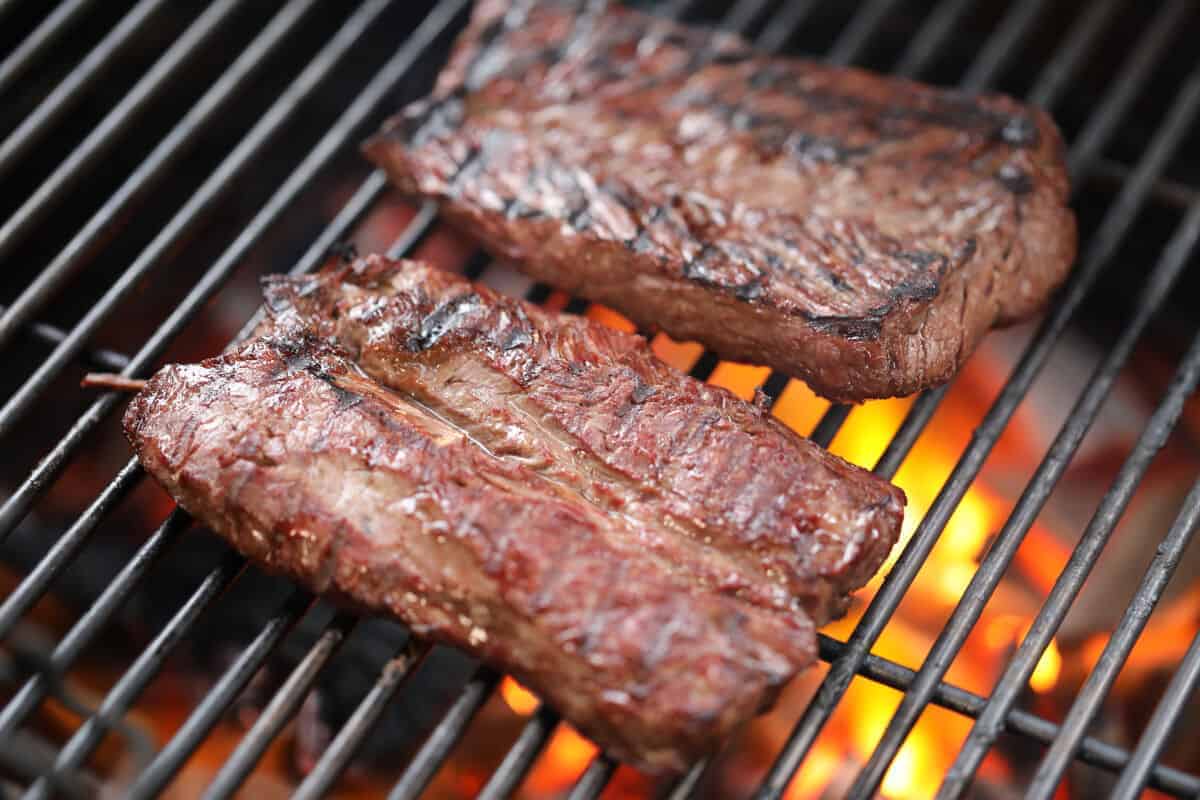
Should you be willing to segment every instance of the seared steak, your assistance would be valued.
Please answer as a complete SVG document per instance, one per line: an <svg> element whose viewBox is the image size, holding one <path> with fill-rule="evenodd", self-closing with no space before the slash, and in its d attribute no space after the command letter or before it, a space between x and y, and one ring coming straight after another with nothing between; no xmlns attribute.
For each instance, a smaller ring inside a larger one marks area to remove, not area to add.
<svg viewBox="0 0 1200 800"><path fill-rule="evenodd" d="M609 753L651 771L682 770L742 721L769 703L782 683L815 657L812 624L802 610L783 614L701 586L689 576L690 551L679 547L673 560L647 550L645 540L673 536L664 528L603 510L517 461L494 454L405 395L380 386L336 350L299 327L277 326L235 353L188 366L168 366L155 376L126 412L125 429L143 465L182 505L255 562L355 606L397 616L418 633L467 650L523 680Z"/></svg>
<svg viewBox="0 0 1200 800"><path fill-rule="evenodd" d="M733 36L694 29L590 0L481 0L431 98L408 107L364 148L407 193L438 199L450 219L537 278L619 309L641 325L705 343L723 357L766 364L801 378L826 397L844 401L907 394L949 379L988 329L1034 313L1064 277L1075 253L1075 231L1059 134L1046 114L999 95L968 95L856 70L761 55Z"/></svg>
<svg viewBox="0 0 1200 800"><path fill-rule="evenodd" d="M335 340L370 377L452 423L497 457L527 467L603 509L633 519L662 534L644 539L647 549L680 564L705 586L769 608L789 609L798 601L819 624L841 613L849 593L873 576L897 538L902 518L902 492L796 435L768 414L725 391L694 380L656 359L644 339L575 316L554 314L425 265L371 257L344 268L309 277L267 279L265 293L276 324L299 325Z"/></svg>

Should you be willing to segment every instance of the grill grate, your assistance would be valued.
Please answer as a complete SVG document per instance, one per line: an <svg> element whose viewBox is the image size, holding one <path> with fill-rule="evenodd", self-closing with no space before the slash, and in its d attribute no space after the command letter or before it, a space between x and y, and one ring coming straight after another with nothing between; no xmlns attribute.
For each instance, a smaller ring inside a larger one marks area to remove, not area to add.
<svg viewBox="0 0 1200 800"><path fill-rule="evenodd" d="M1200 635L1194 640L1132 753L1086 734L1200 522L1200 481L1187 497L1115 632L1061 725L1016 707L1019 696L1200 378L1200 337L1192 344L1022 642L987 698L944 682L946 675L1137 345L1193 259L1200 232L1199 189L1166 175L1200 114L1200 67L1180 83L1160 126L1131 166L1104 157L1194 10L1189 0L1167 0L1135 41L1072 143L1068 158L1077 188L1093 178L1117 187L1117 195L1084 247L1078 268L1030 342L925 516L847 641L820 636L820 656L831 668L757 791L760 798L781 798L857 675L899 690L904 696L849 793L872 798L919 717L931 703L975 720L942 789L942 797L966 793L988 750L1005 730L1046 746L1029 794L1049 798L1076 759L1119 775L1116 795L1134 798L1146 784L1180 797L1200 795L1200 777L1157 763L1200 677ZM0 313L0 349L29 334L51 350L0 406L0 437L9 441L76 363L146 375L294 205L372 124L404 98L418 95L467 11L467 0L407 4L364 0L343 16L336 29L229 152L79 319L59 328L41 321L154 190L163 187L268 64L318 21L316 0L288 0L204 93ZM1115 342L1086 385L920 668L916 671L870 653L1069 324L1126 243L1138 217L1154 202L1177 210L1179 218ZM248 220L131 357L95 344L102 330L225 203L283 134L302 128L296 113L402 5L422 10L396 52L365 82L258 209L239 215ZM155 103L179 88L190 65L235 25L250 3L216 0L201 11L88 134L12 209L0 227L0 259L11 263L130 134ZM123 718L214 600L238 579L247 563L232 552L208 573L45 769L26 770L29 798L80 793L79 771L114 725ZM167 517L0 711L1 752L190 525L178 508ZM131 797L150 797L165 789L308 609L314 599L295 589L247 644L130 787ZM14 172L92 92L168 6L160 0L140 0L130 8L56 86L47 88L0 143L0 178ZM358 623L342 613L327 623L220 770L205 796L230 797L240 788ZM130 460L0 605L0 640L9 638L144 475ZM301 797L321 797L333 787L395 694L429 654L429 645L411 639L395 654L296 792ZM1097 0L1081 9L1033 81L1027 99L1054 110L1070 95L1075 78L1126 5L1116 0ZM11 535L122 401L109 393L93 401L0 506L0 540ZM390 798L416 798L431 781L502 678L484 666L474 675L406 767ZM1008 6L961 75L961 87L979 91L995 85L1047 12L1046 0L1017 0ZM63 0L0 61L0 97L6 97L98 10L90 0ZM765 50L780 51L827 5L810 0L736 0L719 19L724 27L751 33ZM944 54L978 0L943 0L930 9L895 61L894 73L919 78ZM296 260L292 273L313 271L385 196L387 180L377 170L368 175ZM481 790L482 797L505 798L520 786L560 721L552 708L535 712ZM908 2L865 0L844 23L824 57L835 63L857 64ZM892 478L936 413L946 388L919 396L874 468ZM426 204L389 248L394 258L414 252L439 225L435 208ZM569 794L572 799L598 797L618 766L603 755L594 759ZM811 431L812 439L828 447L853 411L835 404ZM704 784L703 762L670 788L669 797L689 797ZM687 18L700 2L671 0L659 12ZM0 0L0 21L17 17L34 4ZM761 388L777 400L788 380L773 373ZM719 363L706 353L691 372L707 379ZM490 264L477 255L466 270L480 275ZM535 285L528 297L544 302L548 288Z"/></svg>

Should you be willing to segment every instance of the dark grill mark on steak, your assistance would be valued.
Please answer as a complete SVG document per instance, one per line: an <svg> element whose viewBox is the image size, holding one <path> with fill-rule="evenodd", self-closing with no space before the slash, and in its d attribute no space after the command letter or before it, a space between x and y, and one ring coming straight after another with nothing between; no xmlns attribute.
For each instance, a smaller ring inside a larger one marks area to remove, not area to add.
<svg viewBox="0 0 1200 800"><path fill-rule="evenodd" d="M837 401L904 394L948 380L988 329L1035 313L1068 271L1076 247L1061 140L1047 115L1002 96L948 91L856 70L760 55L727 34L691 29L622 7L541 0L522 7L521 25L500 25L512 15L504 0L481 0L438 83L434 98L466 96L452 126L421 103L368 143L365 150L405 192L442 201L448 218L541 281L612 306L643 327L702 342L727 359L766 364L806 380L815 390ZM483 147L482 167L456 181L456 159L474 147ZM916 252L945 253L948 264L935 269L896 255ZM971 239L979 242L975 257L954 258ZM417 117L426 118L428 130L402 134ZM486 71L477 66L487 50Z"/></svg>
<svg viewBox="0 0 1200 800"><path fill-rule="evenodd" d="M449 300L437 308L421 321L419 328L408 338L408 349L419 352L434 346L447 332L451 331L479 306L479 296L473 292Z"/></svg>

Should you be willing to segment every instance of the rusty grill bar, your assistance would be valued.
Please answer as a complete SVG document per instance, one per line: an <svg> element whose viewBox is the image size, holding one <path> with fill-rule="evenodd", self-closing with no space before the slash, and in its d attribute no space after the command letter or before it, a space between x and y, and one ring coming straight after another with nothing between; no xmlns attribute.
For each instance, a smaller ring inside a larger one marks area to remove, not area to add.
<svg viewBox="0 0 1200 800"><path fill-rule="evenodd" d="M1189 348L1145 429L1103 498L1041 610L989 696L977 696L943 680L1078 447L1144 332L1194 257L1200 231L1198 189L1165 175L1200 114L1200 67L1172 92L1171 106L1144 151L1128 166L1103 155L1194 10L1189 0L1167 0L1120 59L1117 75L1070 145L1069 162L1076 186L1100 177L1120 189L1091 238L1083 241L1079 263L854 631L845 643L822 634L819 653L831 668L756 792L759 798L781 798L856 675L903 691L903 699L849 794L872 798L918 717L932 703L975 720L939 794L962 796L1000 732L1015 733L1047 747L1029 790L1034 797L1051 797L1069 765L1077 760L1119 775L1116 795L1134 798L1146 784L1180 797L1200 795L1200 777L1156 763L1200 678L1200 635L1196 637L1157 706L1147 732L1131 752L1088 736L1087 730L1163 592L1200 519L1200 483L1189 493L1118 627L1061 726L1015 706L1019 695L1200 378L1200 335ZM419 96L467 12L468 0L420 3L421 18L269 197L132 356L93 345L97 332L126 306L138 286L179 256L182 243L225 202L280 133L301 127L295 111L339 71L362 40L401 3L367 0L355 5L230 152L81 318L65 328L39 321L126 222L130 213L180 168L189 151L278 51L286 50L311 20L314 0L286 0L233 62L56 253L0 313L0 349L30 335L52 351L0 406L0 438L9 439L68 367L79 363L143 377L286 213L345 151L400 100ZM1097 367L923 663L916 671L870 653L1072 318L1118 254L1138 216L1154 201L1181 211L1116 343ZM214 0L187 26L93 129L0 225L0 258L10 272L20 268L11 258L122 140L158 97L172 92L188 64L232 26L248 3ZM231 552L204 578L43 772L27 772L29 798L78 793L78 769L131 707L214 600L239 578L247 563ZM176 508L0 711L0 767L23 771L4 751L18 731L192 522ZM152 797L168 785L314 600L296 589L235 659L132 785L131 797ZM158 0L140 0L0 139L0 178L13 171L102 80L115 60L168 5ZM338 614L325 626L207 788L206 797L230 797L238 790L358 623L352 615ZM102 520L134 489L144 474L131 459L0 605L0 639L6 639L91 540ZM430 651L430 645L411 639L398 650L297 791L299 797L322 797L337 781L389 702ZM1054 112L1124 4L1116 0L1082 3L1026 96ZM15 530L122 400L112 393L97 397L0 506L0 541ZM389 797L419 797L503 677L484 666L474 675L408 765ZM96 11L90 0L63 0L0 61L0 99L13 92ZM964 90L992 88L1048 10L1046 0L1014 0L959 79ZM719 20L724 27L751 34L765 50L781 51L823 5L815 0L735 0ZM941 0L929 9L893 65L895 73L920 79L943 52L976 0ZM296 274L315 270L387 193L386 180L378 170L369 174L293 265ZM484 798L504 798L520 787L560 720L544 706L535 711L481 791ZM865 0L851 14L823 57L837 64L856 64L902 5L895 0ZM936 412L946 387L919 396L873 469L892 478ZM389 249L394 258L412 253L438 225L436 209L426 204ZM600 754L569 793L572 799L598 797L618 765ZM853 410L832 405L810 435L828 447ZM702 785L706 764L700 763L670 789L671 798L689 797ZM688 19L699 0L658 3L659 13ZM788 380L773 373L761 388L777 400ZM719 362L705 353L691 373L707 379ZM21 0L0 0L0 22L23 10ZM491 265L477 254L465 269L477 277ZM527 297L543 302L549 290L535 285Z"/></svg>

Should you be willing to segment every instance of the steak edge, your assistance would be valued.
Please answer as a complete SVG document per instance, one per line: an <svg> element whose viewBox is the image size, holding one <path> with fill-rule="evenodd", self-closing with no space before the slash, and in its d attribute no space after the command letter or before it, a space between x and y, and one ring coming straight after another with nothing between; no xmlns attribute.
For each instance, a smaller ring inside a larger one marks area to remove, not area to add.
<svg viewBox="0 0 1200 800"><path fill-rule="evenodd" d="M617 308L643 327L702 342L724 358L766 364L807 381L816 391L839 402L905 394L949 380L989 328L1034 314L1064 278L1075 255L1075 238L1061 138L1047 114L999 95L969 95L861 71L757 54L736 37L682 26L628 9L578 0L480 1L431 97L406 108L363 148L405 193L439 200L448 219L538 279Z"/></svg>

